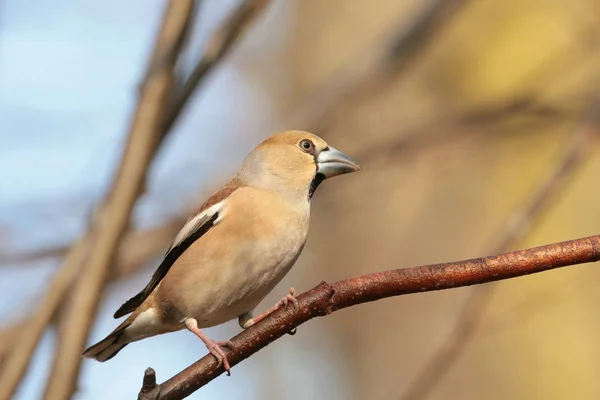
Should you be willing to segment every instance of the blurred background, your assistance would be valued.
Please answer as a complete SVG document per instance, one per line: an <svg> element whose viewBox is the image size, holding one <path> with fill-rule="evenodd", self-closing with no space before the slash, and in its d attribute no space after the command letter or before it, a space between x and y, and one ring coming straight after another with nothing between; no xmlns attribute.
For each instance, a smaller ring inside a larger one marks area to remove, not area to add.
<svg viewBox="0 0 600 400"><path fill-rule="evenodd" d="M311 233L300 261L260 307L267 309L293 286L301 293L320 283L376 271L476 257L600 233L600 154L596 142L600 105L600 3L595 0L482 0L356 1L119 0L1 0L0 5L0 309L0 399L70 398L80 399L133 398L138 395L145 367L153 366L161 383L206 354L205 346L189 332L178 332L134 343L106 365L86 360L69 373L77 386L60 392L64 369L56 367L82 348L69 352L70 334L83 327L86 345L100 340L117 325L112 312L146 283L188 213L237 170L244 156L263 138L282 129L310 130L360 162L363 171L322 184L312 203ZM191 396L198 399L600 399L600 293L597 289L598 267L585 265L478 287L398 297L349 308L302 325L295 336L285 336ZM72 244L103 227L98 209L106 206L128 141L132 155L143 141L150 141L148 176L105 275L95 281L99 302L94 318L74 324L68 313L82 304L76 287L89 276L86 259L73 256ZM223 340L240 332L236 321L207 330L210 337ZM176 117L170 125L164 123L162 112Z"/></svg>

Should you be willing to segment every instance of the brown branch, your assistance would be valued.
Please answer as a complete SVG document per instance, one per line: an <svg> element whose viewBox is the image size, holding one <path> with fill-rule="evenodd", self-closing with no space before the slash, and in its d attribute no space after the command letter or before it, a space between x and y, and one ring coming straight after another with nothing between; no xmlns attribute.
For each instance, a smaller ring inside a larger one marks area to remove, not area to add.
<svg viewBox="0 0 600 400"><path fill-rule="evenodd" d="M160 130L165 108L170 98L176 62L189 26L194 5L194 0L172 0L167 7L160 32L155 43L165 56L147 80L131 125L129 137L115 181L102 209L97 214L93 229L95 237L91 244L87 262L72 293L72 300L61 318L61 330L50 375L45 392L45 398L54 400L69 399L75 391L81 362L81 351L84 347L101 298L118 245L128 226L131 213L138 197L142 193L148 170L162 137Z"/></svg>
<svg viewBox="0 0 600 400"><path fill-rule="evenodd" d="M270 2L270 0L245 0L228 16L222 24L212 35L207 41L203 54L190 75L178 91L174 94L174 98L165 118L163 132L167 132L174 125L189 99L197 87L214 67L217 64L227 55L237 41L256 18Z"/></svg>
<svg viewBox="0 0 600 400"><path fill-rule="evenodd" d="M596 138L598 118L600 111L600 102L591 108L578 130L567 137L564 145L564 149L556 164L542 181L533 195L510 216L498 234L496 242L488 247L488 253L499 253L507 251L516 243L524 238L531 230L533 225L573 178L591 154L591 141ZM487 285L473 288L458 317L455 327L443 344L431 357L417 375L410 383L401 397L402 400L417 400L426 398L460 357L470 342L490 300L495 285Z"/></svg>
<svg viewBox="0 0 600 400"><path fill-rule="evenodd" d="M0 332L0 373L2 370L2 366L7 356L21 335L23 330L27 328L23 321L18 321L4 328Z"/></svg>
<svg viewBox="0 0 600 400"><path fill-rule="evenodd" d="M161 387L157 385L155 371L151 368L147 368L144 375L143 383L142 388L138 396L138 400L151 400L157 397Z"/></svg>
<svg viewBox="0 0 600 400"><path fill-rule="evenodd" d="M600 261L600 235L498 255L462 261L393 270L365 275L328 284L324 282L309 291L298 296L299 310L292 307L280 309L251 328L235 336L232 341L237 351L227 351L227 356L232 366L237 364L305 322L315 317L327 315L338 310L360 304L394 296L454 288L508 279L571 265ZM222 366L218 368L216 359L211 355L207 355L161 385L156 398L163 400L174 400L184 398L208 383L224 372Z"/></svg>
<svg viewBox="0 0 600 400"><path fill-rule="evenodd" d="M435 0L422 10L419 16L411 20L411 23L402 30L391 43L388 55L394 65L397 72L399 68L405 68L421 54L435 41L433 41L452 19L456 12L469 1L466 0Z"/></svg>
<svg viewBox="0 0 600 400"><path fill-rule="evenodd" d="M190 207L186 207L182 212L178 212L178 215L159 226L152 228L133 231L128 232L120 245L116 261L112 270L111 279L115 279L127 276L136 271L159 252L167 247L170 243L173 237L182 226L191 211ZM0 264L11 264L15 265L26 264L44 259L61 257L67 254L69 249L74 244L70 244L19 254L6 254L0 255Z"/></svg>
<svg viewBox="0 0 600 400"><path fill-rule="evenodd" d="M12 253L0 253L0 266L28 264L36 261L64 256L72 245L72 243L68 245L60 245L56 247L49 248L31 251L30 252Z"/></svg>
<svg viewBox="0 0 600 400"><path fill-rule="evenodd" d="M121 243L117 258L111 271L110 279L114 280L129 276L145 265L154 257L158 256L171 243L172 239L182 226L186 219L183 215L190 215L182 212L182 216L176 217L160 226L146 230L132 232L127 235ZM59 311L59 306L81 263L73 264L79 266L63 274L66 278L60 280L60 287L53 286L51 292L59 295L57 301L49 301L47 296L44 302L54 304L43 312L44 318L35 318L39 325L34 322L35 328L21 320L0 330L0 363L5 359L15 343L19 343L19 348L25 360L17 363L11 362L11 365L20 365L29 358L46 326L46 314L50 323ZM26 341L21 333L26 325L26 337L36 331L35 337ZM31 344L25 346L26 342ZM21 366L18 370L25 368ZM23 351L26 347L28 351Z"/></svg>
<svg viewBox="0 0 600 400"><path fill-rule="evenodd" d="M93 235L89 233L74 245L65 259L61 268L53 279L51 284L39 306L25 322L26 329L21 330L18 342L12 344L16 347L5 357L4 368L0 371L0 400L9 400L13 394L25 373L32 355L46 327L53 317L57 308L61 303L64 295L75 278L80 267L86 258Z"/></svg>

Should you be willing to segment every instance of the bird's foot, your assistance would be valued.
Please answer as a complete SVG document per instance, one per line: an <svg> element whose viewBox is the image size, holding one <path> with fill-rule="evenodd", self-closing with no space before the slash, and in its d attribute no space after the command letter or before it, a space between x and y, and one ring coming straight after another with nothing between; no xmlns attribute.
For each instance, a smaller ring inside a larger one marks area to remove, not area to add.
<svg viewBox="0 0 600 400"><path fill-rule="evenodd" d="M212 355L217 359L218 363L217 368L223 365L227 375L231 375L229 362L223 350L223 347L227 347L236 353L237 350L231 341L214 341L202 332L198 327L196 319L192 318L187 318L184 322L185 327L202 340Z"/></svg>
<svg viewBox="0 0 600 400"><path fill-rule="evenodd" d="M282 305L285 309L290 301L294 306L297 311L299 308L299 303L295 296L295 288L291 287L288 294L279 301L275 306L273 311L279 309Z"/></svg>
<svg viewBox="0 0 600 400"><path fill-rule="evenodd" d="M290 287L289 293L284 297L277 303L272 307L265 312L255 317L251 317L252 313L247 313L241 316L239 320L240 325L243 329L247 329L257 323L261 320L265 318L277 310L282 307L287 308L288 304L292 303L297 311L299 309L299 305L298 301L295 297L295 289ZM292 335L296 333L296 329L294 329L288 333Z"/></svg>
<svg viewBox="0 0 600 400"><path fill-rule="evenodd" d="M230 365L226 356L223 350L223 347L226 347L233 351L237 351L235 347L231 341L216 341L209 339L204 341L206 346L211 354L217 359L218 363L217 368L223 365L227 375L231 375L230 369Z"/></svg>

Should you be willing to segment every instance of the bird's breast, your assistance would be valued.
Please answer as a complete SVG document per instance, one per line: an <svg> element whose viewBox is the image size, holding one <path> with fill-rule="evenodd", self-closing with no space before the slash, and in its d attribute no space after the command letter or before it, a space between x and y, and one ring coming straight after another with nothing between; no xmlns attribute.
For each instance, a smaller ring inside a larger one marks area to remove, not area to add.
<svg viewBox="0 0 600 400"><path fill-rule="evenodd" d="M227 210L218 224L199 240L193 243L178 259L161 284L162 298L166 299L174 317L178 318L195 317L201 327L213 326L234 318L256 307L259 303L289 271L298 258L306 241L308 229L308 213L274 201L265 208L249 202L238 209Z"/></svg>

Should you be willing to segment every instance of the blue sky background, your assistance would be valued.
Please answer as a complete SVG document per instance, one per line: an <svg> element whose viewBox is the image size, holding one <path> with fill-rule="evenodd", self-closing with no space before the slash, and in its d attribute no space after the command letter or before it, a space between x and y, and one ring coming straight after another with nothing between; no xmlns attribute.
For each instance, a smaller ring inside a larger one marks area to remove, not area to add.
<svg viewBox="0 0 600 400"><path fill-rule="evenodd" d="M120 155L130 117L137 99L137 88L166 2L155 0L55 0L51 1L3 0L0 4L0 171L0 252L18 252L49 247L70 241L83 231L90 212L106 191ZM137 225L151 225L159 223L198 195L206 185L217 184L234 171L250 148L276 124L267 92L248 80L238 60L280 46L281 36L269 34L290 9L285 1L270 9L231 57L212 74L163 148L153 168L148 192L136 208L134 219ZM322 331L305 330L305 334L282 340L235 368L231 377L221 377L190 398L349 398L343 387L333 388L331 381L342 369L332 367L340 352ZM207 353L204 345L188 332L178 332L131 345L106 365L85 360L77 399L136 398L146 366L154 366L161 382ZM28 266L3 266L0 270L0 321L10 323L37 305L60 259ZM117 325L110 315L126 299L138 291L152 271L144 270L127 280L110 286L89 342L100 339ZM51 359L54 333L45 336L16 399L26 400L40 398ZM190 66L207 35L237 1L203 1L199 24L194 32L187 61ZM233 322L208 331L209 335L221 339L232 336L240 329ZM319 364L319 373L314 373L315 362ZM229 157L236 162L223 162Z"/></svg>

